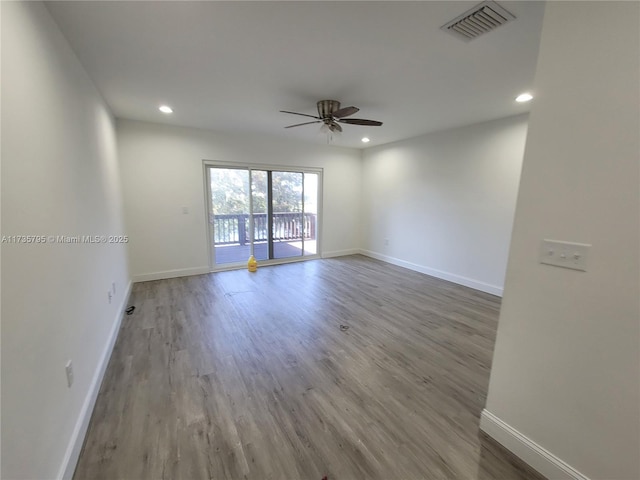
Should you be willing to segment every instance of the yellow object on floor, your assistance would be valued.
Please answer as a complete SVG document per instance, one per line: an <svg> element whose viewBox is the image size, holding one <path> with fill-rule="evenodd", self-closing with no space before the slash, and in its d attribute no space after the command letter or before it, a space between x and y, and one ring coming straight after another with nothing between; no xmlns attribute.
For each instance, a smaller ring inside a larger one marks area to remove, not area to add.
<svg viewBox="0 0 640 480"><path fill-rule="evenodd" d="M252 255L251 255L248 261L247 265L249 272L255 272L257 269L257 262L254 256Z"/></svg>

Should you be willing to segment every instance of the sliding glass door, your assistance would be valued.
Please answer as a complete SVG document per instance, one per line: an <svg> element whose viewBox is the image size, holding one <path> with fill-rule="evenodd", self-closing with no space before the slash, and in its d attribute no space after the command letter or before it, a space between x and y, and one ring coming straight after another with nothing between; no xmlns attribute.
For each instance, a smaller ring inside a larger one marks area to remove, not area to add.
<svg viewBox="0 0 640 480"><path fill-rule="evenodd" d="M305 234L302 245L303 249L303 255L315 255L319 253L317 243L318 218L319 212L318 206L319 200L319 194L320 174L309 172L304 174L303 183L303 226Z"/></svg>
<svg viewBox="0 0 640 480"><path fill-rule="evenodd" d="M271 202L273 223L272 227L273 247L272 258L284 258L302 256L303 252L302 245L304 241L303 210L303 173L273 171L271 175L271 189L272 193Z"/></svg>
<svg viewBox="0 0 640 480"><path fill-rule="evenodd" d="M321 171L229 167L206 164L206 178L208 194L209 222L213 270L245 264L252 253L257 260L274 264L279 260L318 256L318 242Z"/></svg>
<svg viewBox="0 0 640 480"><path fill-rule="evenodd" d="M269 260L269 232L268 211L269 197L270 199L268 184L268 172L263 170L251 170L252 219L253 223L253 235L254 255L257 261Z"/></svg>
<svg viewBox="0 0 640 480"><path fill-rule="evenodd" d="M219 265L238 263L249 258L251 251L251 245L247 233L250 207L249 200L249 171L245 169L221 168L209 168L208 172L210 188L209 203L209 221L213 231L213 242L215 263Z"/></svg>

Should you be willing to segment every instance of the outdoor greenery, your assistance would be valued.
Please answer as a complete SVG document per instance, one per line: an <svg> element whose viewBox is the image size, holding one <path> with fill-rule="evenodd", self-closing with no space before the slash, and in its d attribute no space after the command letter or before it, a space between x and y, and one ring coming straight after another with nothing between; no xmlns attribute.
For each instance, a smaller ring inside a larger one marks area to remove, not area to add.
<svg viewBox="0 0 640 480"><path fill-rule="evenodd" d="M235 214L249 214L249 174L248 170L217 168L210 168L210 175L212 206L214 215ZM292 172L272 172L273 213L287 213L302 212L302 190L303 174ZM267 171L253 170L251 174L252 180L253 207L254 213L267 213Z"/></svg>

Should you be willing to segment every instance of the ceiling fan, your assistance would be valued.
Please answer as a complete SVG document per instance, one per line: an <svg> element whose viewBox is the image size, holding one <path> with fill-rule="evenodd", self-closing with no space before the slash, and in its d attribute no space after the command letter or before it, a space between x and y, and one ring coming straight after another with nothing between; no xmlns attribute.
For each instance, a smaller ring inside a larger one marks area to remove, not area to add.
<svg viewBox="0 0 640 480"><path fill-rule="evenodd" d="M360 110L356 107L352 106L340 108L340 102L333 100L322 100L317 102L318 116L288 111L279 111L283 113L293 114L313 118L316 120L287 126L284 128L290 128L305 125L319 123L324 123L323 128L326 126L330 132L342 132L342 126L338 123L369 126L381 126L382 122L372 120L349 118L343 118L355 114Z"/></svg>

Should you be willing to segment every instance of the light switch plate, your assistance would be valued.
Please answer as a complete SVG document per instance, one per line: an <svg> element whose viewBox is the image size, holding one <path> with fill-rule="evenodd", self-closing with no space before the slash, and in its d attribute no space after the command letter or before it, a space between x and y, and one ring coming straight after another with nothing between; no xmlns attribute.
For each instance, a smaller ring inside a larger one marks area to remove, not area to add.
<svg viewBox="0 0 640 480"><path fill-rule="evenodd" d="M587 271L587 267L588 253L591 246L588 244L560 241L544 239L542 242L540 254L540 263L566 268L582 271Z"/></svg>

